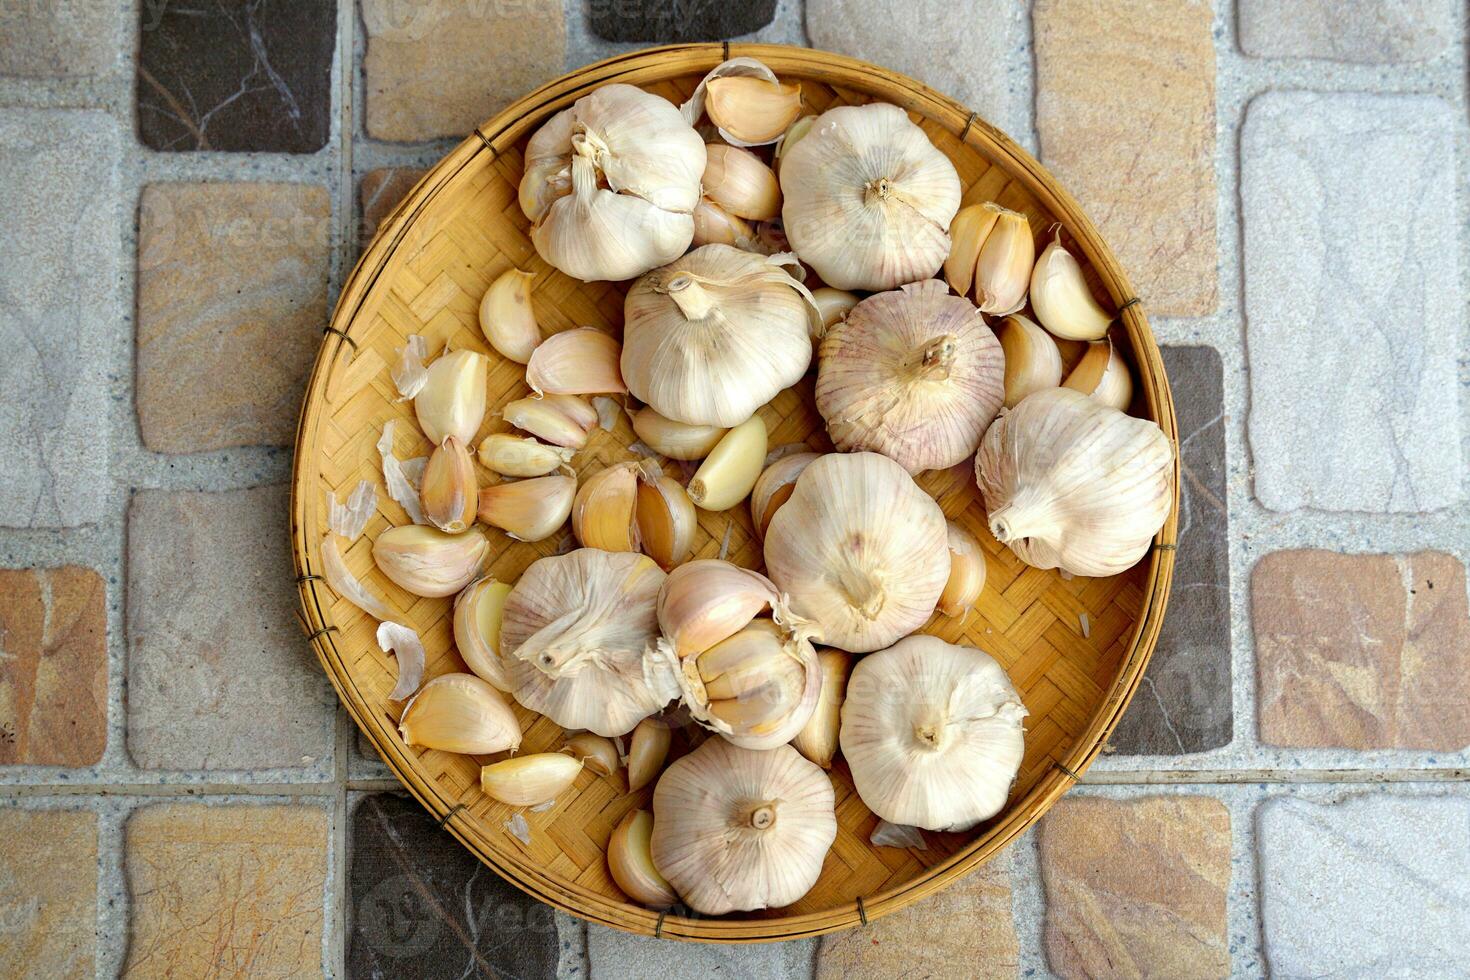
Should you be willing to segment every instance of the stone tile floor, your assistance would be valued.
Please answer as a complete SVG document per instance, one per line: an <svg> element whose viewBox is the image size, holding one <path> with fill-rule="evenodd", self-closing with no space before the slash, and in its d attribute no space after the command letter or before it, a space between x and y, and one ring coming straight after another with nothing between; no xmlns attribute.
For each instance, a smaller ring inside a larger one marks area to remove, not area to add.
<svg viewBox="0 0 1470 980"><path fill-rule="evenodd" d="M1470 634L1465 575L1470 529L1464 479L1470 435L1466 11L1456 0L1166 0L782 1L666 5L647 0L359 0L134 0L121 4L44 0L0 4L0 290L0 972L7 976L217 975L754 976L1465 976L1470 920ZM984 871L906 914L820 941L734 949L674 945L585 927L508 889L398 794L385 767L364 755L295 627L282 544L295 400L321 321L362 242L418 173L507 100L569 68L661 39L715 39L738 30L741 38L825 46L906 70L967 103L1035 150L1077 194L1129 264L1163 345L1183 423L1186 480L1179 575L1164 642L1110 750L1045 822Z"/></svg>

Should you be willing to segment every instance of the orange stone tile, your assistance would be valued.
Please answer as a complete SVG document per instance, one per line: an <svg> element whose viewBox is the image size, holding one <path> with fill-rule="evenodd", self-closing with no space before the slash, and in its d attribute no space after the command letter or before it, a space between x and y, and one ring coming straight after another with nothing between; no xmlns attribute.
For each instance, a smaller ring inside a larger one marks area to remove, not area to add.
<svg viewBox="0 0 1470 980"><path fill-rule="evenodd" d="M29 810L0 808L0 977L91 978L94 974L98 851L96 814L75 810Z"/></svg>

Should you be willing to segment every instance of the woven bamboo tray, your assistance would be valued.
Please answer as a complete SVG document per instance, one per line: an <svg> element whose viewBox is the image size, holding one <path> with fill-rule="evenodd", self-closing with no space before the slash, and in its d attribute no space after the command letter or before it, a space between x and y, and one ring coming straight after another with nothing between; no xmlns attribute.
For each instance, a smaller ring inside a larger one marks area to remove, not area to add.
<svg viewBox="0 0 1470 980"><path fill-rule="evenodd" d="M624 773L600 778L588 772L546 812L525 814L532 831L528 846L505 829L513 811L478 791L479 759L405 747L395 728L398 706L387 700L397 666L374 642L375 621L333 593L318 574L327 490L344 496L362 478L379 484L379 513L345 556L351 570L380 589L426 642L429 676L465 669L453 648L449 599L419 599L397 588L374 569L369 549L378 532L408 520L384 492L376 446L384 421L399 419L396 450L401 459L429 452L407 404L398 404L387 369L409 333L424 334L432 351L447 342L489 354L491 410L480 435L506 428L493 409L527 393L521 366L498 359L477 330L478 301L492 279L511 264L536 272L534 305L547 331L587 324L620 330L625 284L577 282L551 269L534 253L516 197L525 140L550 116L602 83L629 82L681 103L705 73L728 56L757 56L788 82L800 81L809 110L884 99L904 107L955 164L966 189L964 204L992 199L1027 214L1039 238L1059 220L1099 291L1123 311L1114 336L1133 365L1138 386L1132 413L1156 420L1177 446L1176 422L1164 369L1143 312L1114 256L1076 203L1032 157L968 109L900 74L824 52L782 46L701 44L645 50L583 68L536 90L482 126L430 171L384 224L347 282L315 365L300 420L292 496L292 536L305 629L346 707L405 786L475 854L527 893L589 920L639 933L702 941L759 941L808 936L858 925L925 897L985 862L1042 815L1094 760L1137 686L1160 629L1172 575L1176 521L1172 513L1149 555L1129 573L1106 579L1071 579L1025 566L990 537L969 463L919 480L951 517L969 526L988 548L988 581L976 609L964 623L936 615L925 630L987 651L1005 665L1029 709L1025 757L1009 803L993 820L966 834L927 834L928 850L873 848L867 840L877 821L858 798L840 759L832 771L840 830L815 887L793 907L713 919L653 912L627 902L608 876L603 852L611 831L630 808L648 807L652 788L628 796ZM761 410L773 446L797 441L830 451L808 382L782 394ZM698 557L715 556L731 523L729 558L759 568L762 554L744 505L723 514L702 513ZM531 562L558 549L558 538L526 545L493 533L491 571L512 583ZM625 447L635 439L625 417L613 432L598 432L576 461L582 476L632 455ZM563 738L557 725L517 707L525 731L522 752L554 750ZM701 736L689 730L675 738L675 753Z"/></svg>

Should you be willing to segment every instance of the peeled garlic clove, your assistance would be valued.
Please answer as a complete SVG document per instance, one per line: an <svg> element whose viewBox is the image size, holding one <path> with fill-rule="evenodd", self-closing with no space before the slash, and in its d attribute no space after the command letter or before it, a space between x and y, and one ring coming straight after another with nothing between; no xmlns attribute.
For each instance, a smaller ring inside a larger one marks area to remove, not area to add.
<svg viewBox="0 0 1470 980"><path fill-rule="evenodd" d="M531 304L531 287L535 275L512 267L500 275L486 291L479 309L479 322L484 335L493 348L503 356L520 364L526 364L542 338Z"/></svg>
<svg viewBox="0 0 1470 980"><path fill-rule="evenodd" d="M1097 340L1104 336L1112 318L1094 298L1078 262L1062 245L1059 229L1035 263L1031 278L1030 302L1040 324L1057 337L1073 340Z"/></svg>
<svg viewBox="0 0 1470 980"><path fill-rule="evenodd" d="M968 530L950 520L947 524L948 547L950 554L950 574L938 603L939 610L946 616L955 617L961 616L973 606L982 592L987 572L986 559L980 542Z"/></svg>
<svg viewBox="0 0 1470 980"><path fill-rule="evenodd" d="M574 534L583 546L608 551L638 551L640 545L636 518L637 498L637 463L621 463L602 470L589 477L577 491L571 517Z"/></svg>
<svg viewBox="0 0 1470 980"><path fill-rule="evenodd" d="M773 169L778 175L784 157L796 144L810 132L811 128L817 117L813 114L797 118L787 129L776 148L773 163Z"/></svg>
<svg viewBox="0 0 1470 980"><path fill-rule="evenodd" d="M451 673L434 678L427 682L405 707L399 722L399 732L407 745L469 755L485 755L518 749L521 741L521 733L513 711L497 691L484 680L471 674Z"/></svg>
<svg viewBox="0 0 1470 980"><path fill-rule="evenodd" d="M643 551L666 571L686 561L692 552L698 526L696 510L683 487L675 479L659 474L655 468L640 468L637 489L636 520L638 536Z"/></svg>
<svg viewBox="0 0 1470 980"><path fill-rule="evenodd" d="M532 542L543 540L557 531L567 520L571 512L577 489L576 479L570 476L554 475L494 485L480 490L478 502L478 516L486 523L501 529L516 540Z"/></svg>
<svg viewBox="0 0 1470 980"><path fill-rule="evenodd" d="M525 398L509 402L502 410L502 418L508 423L554 445L575 450L585 447L591 427L597 424L596 412L585 400L571 395L548 395L541 398ZM590 422L580 410L584 406L590 414Z"/></svg>
<svg viewBox="0 0 1470 980"><path fill-rule="evenodd" d="M1028 318L1019 314L1012 314L1004 319L996 331L1004 353L1005 389L1003 407L1013 409L1025 396L1042 389L1060 386L1063 366L1061 355L1055 340L1044 330Z"/></svg>
<svg viewBox="0 0 1470 980"><path fill-rule="evenodd" d="M1025 304L1035 258L1035 244L1028 220L1024 214L1008 210L992 203L982 207L996 211L997 219L994 227L986 237L980 249L974 275L974 294L977 305L982 312L998 315L1012 314Z"/></svg>
<svg viewBox="0 0 1470 980"><path fill-rule="evenodd" d="M453 435L463 444L471 444L484 416L486 405L486 368L484 355L468 350L457 350L441 356L428 366L426 381L414 400L415 411L420 427L434 445L440 445L448 435Z"/></svg>
<svg viewBox="0 0 1470 980"><path fill-rule="evenodd" d="M680 659L704 651L741 630L763 611L774 610L783 620L787 614L779 594L770 580L758 573L719 559L699 559L680 566L670 572L658 595L657 616L660 629Z"/></svg>
<svg viewBox="0 0 1470 980"><path fill-rule="evenodd" d="M832 649L820 649L817 654L819 670L822 676L821 687L816 706L811 717L791 742L792 746L805 757L825 769L830 769L838 745L841 709L846 696L847 681L853 660L851 655L843 651Z"/></svg>
<svg viewBox="0 0 1470 980"><path fill-rule="evenodd" d="M812 297L818 309L823 334L837 323L841 322L860 301L860 297L853 293L828 287L822 287L812 292ZM821 334L812 339L821 340Z"/></svg>
<svg viewBox="0 0 1470 980"><path fill-rule="evenodd" d="M607 776L621 768L621 761L616 747L610 739L590 732L582 732L568 738L563 750L583 763L588 770L598 775Z"/></svg>
<svg viewBox="0 0 1470 980"><path fill-rule="evenodd" d="M531 807L552 801L571 786L583 767L582 761L560 753L537 753L508 759L481 768L481 788L484 793L501 802L512 806Z"/></svg>
<svg viewBox="0 0 1470 980"><path fill-rule="evenodd" d="M800 86L783 84L749 76L726 76L709 80L706 87L705 108L710 120L725 134L744 145L756 145L774 142L801 113L802 106Z"/></svg>
<svg viewBox="0 0 1470 980"><path fill-rule="evenodd" d="M671 742L671 731L668 725L654 718L644 718L634 729L631 738L627 763L629 792L636 792L653 781L664 768Z"/></svg>
<svg viewBox="0 0 1470 980"><path fill-rule="evenodd" d="M645 810L635 810L629 812L614 830L609 840L607 855L609 871L614 881L622 891L639 904L654 908L668 908L678 903L678 896L654 866L651 853L652 814Z"/></svg>
<svg viewBox="0 0 1470 980"><path fill-rule="evenodd" d="M754 238L755 232L751 225L726 211L718 205L702 199L693 212L694 232L692 243L695 247L711 244L720 244L738 247Z"/></svg>
<svg viewBox="0 0 1470 980"><path fill-rule="evenodd" d="M388 578L407 591L423 597L441 597L457 593L478 575L489 550L488 540L475 527L458 534L450 534L426 525L405 525L385 530L374 542L372 552L375 563Z"/></svg>
<svg viewBox="0 0 1470 980"><path fill-rule="evenodd" d="M481 442L478 452L479 462L488 469L505 476L525 478L546 475L570 463L575 453L574 449L545 445L532 438L519 437L505 433L496 433L488 436Z"/></svg>
<svg viewBox="0 0 1470 980"><path fill-rule="evenodd" d="M656 452L670 459L685 461L699 460L707 456L729 429L716 426L693 425L666 418L650 407L645 406L632 414L632 426L639 439Z"/></svg>
<svg viewBox="0 0 1470 980"><path fill-rule="evenodd" d="M762 470L767 448L767 431L759 416L753 416L729 431L704 460L689 483L688 495L697 506L708 511L721 511L734 506L749 495Z"/></svg>
<svg viewBox="0 0 1470 980"><path fill-rule="evenodd" d="M1059 567L1074 575L1103 577L1121 573L1142 558L1170 512L1173 500L1174 446L1155 422L1130 417L1068 387L1037 391L996 421L987 432L976 459L976 474L994 536L1026 563L1041 568Z"/></svg>
<svg viewBox="0 0 1470 980"><path fill-rule="evenodd" d="M532 355L526 369L526 383L537 393L576 394L627 393L618 366L622 348L614 337L592 327L581 327L558 333L542 342Z"/></svg>
<svg viewBox="0 0 1470 980"><path fill-rule="evenodd" d="M1122 411L1126 410L1132 399L1133 387L1129 369L1109 338L1090 343L1082 358L1069 374L1062 386L1081 392L1109 407Z"/></svg>
<svg viewBox="0 0 1470 980"><path fill-rule="evenodd" d="M789 499L799 476L811 462L818 458L818 453L796 453L778 459L765 468L756 482L750 494L752 519L758 536L763 537L774 513Z"/></svg>
<svg viewBox="0 0 1470 980"><path fill-rule="evenodd" d="M985 204L977 204L963 208L955 215L949 230L952 241L950 252L944 263L945 278L958 295L964 296L970 293L982 246L993 230L999 218L999 209Z"/></svg>
<svg viewBox="0 0 1470 980"><path fill-rule="evenodd" d="M420 496L422 513L433 525L446 532L457 533L466 529L475 520L478 486L472 459L467 449L455 436L450 435L429 456L421 477Z"/></svg>
<svg viewBox="0 0 1470 980"><path fill-rule="evenodd" d="M707 161L702 180L703 196L735 217L758 221L775 219L780 213L780 190L774 173L754 154L742 148L710 143L706 148Z"/></svg>
<svg viewBox="0 0 1470 980"><path fill-rule="evenodd" d="M509 693L511 688L505 667L498 654L500 629L504 604L512 587L487 576L469 584L456 598L453 609L453 631L455 644L461 658L472 672L499 690Z"/></svg>

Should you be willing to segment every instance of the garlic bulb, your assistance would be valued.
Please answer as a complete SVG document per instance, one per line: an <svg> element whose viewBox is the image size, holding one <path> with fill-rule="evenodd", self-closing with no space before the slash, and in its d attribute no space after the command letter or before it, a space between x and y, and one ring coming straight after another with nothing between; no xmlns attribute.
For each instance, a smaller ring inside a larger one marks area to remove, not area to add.
<svg viewBox="0 0 1470 980"><path fill-rule="evenodd" d="M425 383L413 401L419 426L432 443L439 446L448 435L454 435L463 445L471 444L485 414L487 393L485 356L470 350L459 350L443 354L428 366Z"/></svg>
<svg viewBox="0 0 1470 980"><path fill-rule="evenodd" d="M501 631L501 656L507 667L516 701L567 729L584 729L609 737L625 734L677 695L677 684L670 670L644 669L645 653L659 637L655 603L665 575L650 558L639 554L581 548L566 555L543 558L528 566L505 603Z"/></svg>
<svg viewBox="0 0 1470 980"><path fill-rule="evenodd" d="M842 713L840 744L860 798L878 816L893 823L940 831L964 831L995 814L1004 806L1024 753L1022 720L1028 712L1003 668L991 656L971 647L954 645L932 636L920 634L862 660L854 667Z"/></svg>
<svg viewBox="0 0 1470 980"><path fill-rule="evenodd" d="M462 659L472 672L499 690L509 693L511 688L505 666L499 656L500 630L504 605L512 587L488 575L470 584L456 597L453 608L453 633L456 647Z"/></svg>
<svg viewBox="0 0 1470 980"><path fill-rule="evenodd" d="M845 700L848 677L853 663L852 655L836 649L822 649L817 652L819 670L822 675L819 697L811 717L790 743L804 756L824 769L830 769L838 746L841 708Z"/></svg>
<svg viewBox="0 0 1470 980"><path fill-rule="evenodd" d="M521 364L526 364L542 338L531 306L531 285L535 277L533 273L511 267L501 274L486 291L479 308L479 321L482 332L493 348L504 357Z"/></svg>
<svg viewBox="0 0 1470 980"><path fill-rule="evenodd" d="M1042 326L1058 337L1074 340L1097 340L1104 336L1112 318L1094 298L1078 262L1062 245L1059 226L1051 242L1036 261L1031 277L1030 294L1031 305Z"/></svg>
<svg viewBox="0 0 1470 980"><path fill-rule="evenodd" d="M998 315L1012 314L1025 304L1035 258L1035 246L1029 222L1025 215L989 202L962 209L956 216L949 230L955 244L944 265L946 277L959 295L963 296L970 292L972 283L975 302L982 312Z"/></svg>
<svg viewBox="0 0 1470 980"><path fill-rule="evenodd" d="M976 474L995 537L1026 563L1043 569L1059 567L1077 576L1109 576L1124 571L1142 558L1170 513L1174 447L1156 423L1131 417L1066 387L1038 391L1001 416L987 433L976 459Z"/></svg>
<svg viewBox="0 0 1470 980"><path fill-rule="evenodd" d="M1012 314L1004 319L996 331L1004 353L1005 389L1003 407L1012 408L1028 395L1041 389L1060 386L1063 364L1057 343L1048 333L1030 319L1019 314Z"/></svg>
<svg viewBox="0 0 1470 980"><path fill-rule="evenodd" d="M884 102L857 106L840 106L823 113L804 137L783 155L780 176L785 231L793 247L827 284L840 289L885 290L933 276L950 252L949 226L960 204L961 185L953 164L899 107Z"/></svg>
<svg viewBox="0 0 1470 980"><path fill-rule="evenodd" d="M480 529L470 528L462 533L450 534L426 525L404 525L387 529L374 540L372 551L374 562L387 577L402 588L416 595L432 598L453 595L478 576L489 550L489 543Z"/></svg>
<svg viewBox="0 0 1470 980"><path fill-rule="evenodd" d="M787 596L792 612L821 626L821 643L856 653L880 649L923 625L933 612L950 571L945 517L937 503L920 489L898 463L875 453L824 454L803 472L790 499L774 514L765 537L764 556L772 582Z"/></svg>
<svg viewBox="0 0 1470 980"><path fill-rule="evenodd" d="M835 794L827 774L786 745L763 752L741 748L714 737L671 765L656 786L653 799L654 824L650 846L655 867L691 908L708 915L789 905L802 897L817 881L826 855L836 837Z"/></svg>
<svg viewBox="0 0 1470 980"><path fill-rule="evenodd" d="M783 258L761 256L723 245L706 245L638 280L626 296L621 374L632 394L668 418L691 424L730 427L746 420L764 403L803 377L811 360L810 332L817 321L817 311L806 288L786 271Z"/></svg>
<svg viewBox="0 0 1470 980"><path fill-rule="evenodd" d="M666 418L647 406L633 413L631 421L634 431L642 442L659 454L673 460L690 461L702 459L712 451L728 430L718 426L692 425Z"/></svg>
<svg viewBox="0 0 1470 980"><path fill-rule="evenodd" d="M519 194L522 211L532 220L531 238L541 257L564 273L585 281L630 279L676 258L688 247L694 231L691 214L699 198L700 180L706 163L704 142L675 107L665 99L626 84L607 84L551 118L528 142Z"/></svg>
<svg viewBox="0 0 1470 980"><path fill-rule="evenodd" d="M719 559L699 559L680 566L667 575L657 598L657 619L664 638L679 659L701 653L737 633L763 612L770 611L780 623L795 624L774 584L762 574Z"/></svg>
<svg viewBox="0 0 1470 980"><path fill-rule="evenodd" d="M427 682L405 707L399 722L399 731L406 744L462 754L482 755L517 749L521 741L521 732L513 712L499 693L487 682L471 674L451 673L434 678Z"/></svg>
<svg viewBox="0 0 1470 980"><path fill-rule="evenodd" d="M750 150L719 144L708 144L706 148L707 161L702 180L703 194L708 200L735 217L758 221L775 219L780 213L780 190L773 172Z"/></svg>
<svg viewBox="0 0 1470 980"><path fill-rule="evenodd" d="M1086 352L1069 374L1062 386L1086 394L1103 404L1120 411L1126 411L1132 399L1133 388L1130 370L1109 338L1088 343Z"/></svg>
<svg viewBox="0 0 1470 980"><path fill-rule="evenodd" d="M762 472L750 494L752 520L758 537L764 537L772 516L791 496L797 480L808 465L820 456L816 453L804 452L784 456L770 463Z"/></svg>
<svg viewBox="0 0 1470 980"><path fill-rule="evenodd" d="M951 561L951 571L938 603L939 610L946 616L959 617L972 608L983 590L987 574L987 565L983 548L978 539L962 526L950 520L947 524L948 545Z"/></svg>
<svg viewBox="0 0 1470 980"><path fill-rule="evenodd" d="M979 312L967 299L950 295L940 280L928 280L869 297L854 307L845 320L829 329L822 340L815 393L817 408L826 421L829 434L839 451L868 450L884 453L912 473L951 466L971 455L1002 403L1004 390L1004 358L1001 346Z"/></svg>

